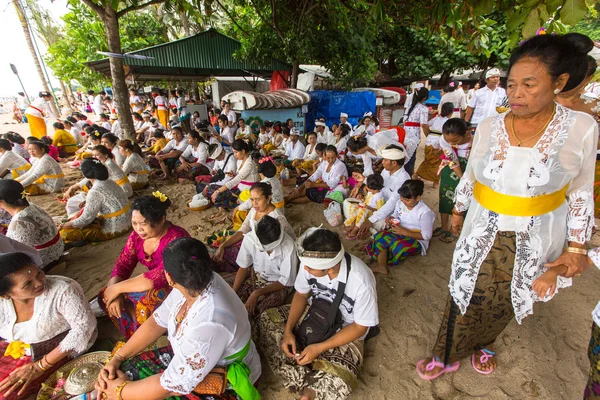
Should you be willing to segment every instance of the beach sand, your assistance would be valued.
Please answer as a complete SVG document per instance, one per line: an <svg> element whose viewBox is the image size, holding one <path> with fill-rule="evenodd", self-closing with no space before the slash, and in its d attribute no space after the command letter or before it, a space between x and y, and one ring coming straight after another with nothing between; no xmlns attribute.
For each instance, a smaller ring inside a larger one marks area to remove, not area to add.
<svg viewBox="0 0 600 400"><path fill-rule="evenodd" d="M600 272L592 267L581 278L575 278L573 287L560 291L550 303L536 303L533 315L526 318L520 327L514 320L496 342L498 368L492 375L484 376L474 371L469 360L463 360L459 371L430 382L422 381L415 372L415 363L430 354L447 300L450 265L454 244L446 244L434 237L427 255L409 258L386 277L377 276L381 334L366 345L363 372L351 399L506 399L581 399L589 370L587 349L592 321L591 312L600 298L597 288L600 284ZM104 243L71 250L71 259L65 269L52 271L75 279L80 283L89 299L93 298L108 280L113 265L126 241L125 237ZM173 205L169 213L170 221L187 229L193 237L204 240L213 233L227 228L224 224L212 225L203 219L215 211L193 212L187 211L187 203L195 192L192 184L183 185L171 184L162 186L153 181L153 188L142 193L159 189L171 198ZM322 225L331 229L323 217L324 206L311 203L307 205L289 206L285 209L286 216L297 233L309 227ZM264 362L260 390L265 400L294 399ZM64 215L64 206L55 200L56 194L29 198L53 215ZM0 133L13 130L29 137L27 126L1 124L9 119L4 114L0 119ZM346 249L367 261L363 249L366 242L353 242L343 239ZM427 182L424 200L433 210L437 210L437 191ZM76 182L81 172L65 167L69 183ZM100 323L101 336L111 335L115 331L105 322ZM600 245L599 237L595 235L592 244ZM343 236L343 226L333 228Z"/></svg>

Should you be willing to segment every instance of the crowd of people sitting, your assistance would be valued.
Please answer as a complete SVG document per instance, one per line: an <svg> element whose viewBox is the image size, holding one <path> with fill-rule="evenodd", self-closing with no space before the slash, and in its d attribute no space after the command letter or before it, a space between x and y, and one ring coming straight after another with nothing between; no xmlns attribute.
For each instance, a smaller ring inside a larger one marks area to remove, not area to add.
<svg viewBox="0 0 600 400"><path fill-rule="evenodd" d="M594 223L593 194L598 125L589 115L562 106L558 94L582 90L591 74L586 53L592 42L580 34L537 36L523 43L512 56L508 80L509 112L498 112L507 99L498 88L499 72L493 68L486 73L486 85L468 99L460 95L445 96L435 116L424 105L429 96L426 87L417 87L407 106L402 128L380 129L376 118L368 112L358 126L351 126L344 112L331 130L322 119L315 121L316 131L302 134L291 121L265 123L255 133L225 103L220 114L205 122L188 113L183 90L176 91L170 101L157 91L151 115L133 89L130 100L136 127L135 138L124 138L99 107L94 124L81 112L55 123L52 140L40 134L41 124L32 124L32 137L23 140L13 133L0 140L0 208L8 214L6 232L0 239L0 330L2 358L0 393L24 396L39 388L42 381L71 357L89 350L97 335L95 314L109 317L127 341L114 350L95 383L101 398L124 400L145 396L257 400L262 359L302 400L347 398L359 382L365 343L380 334L375 273L386 274L410 257L427 254L433 236L455 244L448 303L431 357L417 362L417 374L427 381L457 370L467 356L476 372L489 375L496 367L493 343L513 317L519 322L533 311L534 301L547 301L598 259L596 250L586 251ZM42 272L60 260L65 248L110 240L129 235L104 287L90 304L76 281ZM158 190L146 190L152 179L196 186L190 209L217 208L209 220L230 223L233 229L222 236L218 248L209 247L167 219L172 199ZM333 230L315 226L298 235L286 217L285 208L312 202L326 205L329 225L342 227L347 240L367 240L365 249L370 265L344 247L341 236ZM65 205L65 216L58 223L34 202L36 196L53 193ZM438 189L441 226L435 227L436 213L423 201L427 180ZM598 395L598 355L590 353L592 367L586 395ZM80 169L83 179L66 188L63 168ZM426 136L424 161L414 166L422 132ZM600 315L595 320L592 340L600 343ZM171 345L147 350L164 334ZM135 277L133 271L139 263L147 270ZM223 384L215 392L215 379Z"/></svg>

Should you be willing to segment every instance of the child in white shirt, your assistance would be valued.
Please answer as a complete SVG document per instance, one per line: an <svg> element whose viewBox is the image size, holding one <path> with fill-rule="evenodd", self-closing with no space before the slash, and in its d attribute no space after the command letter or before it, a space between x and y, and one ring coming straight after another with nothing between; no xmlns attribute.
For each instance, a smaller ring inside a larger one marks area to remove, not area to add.
<svg viewBox="0 0 600 400"><path fill-rule="evenodd" d="M424 182L420 180L406 180L399 190L400 198L397 202L393 214L386 219L386 230L380 232L375 235L373 243L367 247L367 253L375 263L371 268L374 273L388 274L388 266L396 266L407 257L419 254L425 255L432 235L435 214L421 199L424 189Z"/></svg>
<svg viewBox="0 0 600 400"><path fill-rule="evenodd" d="M357 235L359 229L363 222L375 211L379 209L385 204L385 200L381 191L384 186L384 181L382 176L378 174L371 174L366 180L367 194L363 202L357 203L351 203L349 209L346 221L344 223L348 241L359 239Z"/></svg>

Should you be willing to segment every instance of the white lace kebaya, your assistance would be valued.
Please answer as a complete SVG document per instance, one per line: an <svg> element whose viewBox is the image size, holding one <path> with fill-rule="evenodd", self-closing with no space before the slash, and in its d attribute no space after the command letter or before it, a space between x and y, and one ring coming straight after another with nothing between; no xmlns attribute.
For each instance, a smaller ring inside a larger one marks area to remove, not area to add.
<svg viewBox="0 0 600 400"><path fill-rule="evenodd" d="M17 318L12 300L0 298L0 336L10 342L19 341L29 344L42 342L51 339L68 330L70 331L60 343L60 352L71 352L78 354L85 352L93 343L97 337L96 319L85 297L81 286L73 280L65 277L53 276L47 276L45 290L41 295L35 298L34 313L30 320L19 323L15 323Z"/></svg>
<svg viewBox="0 0 600 400"><path fill-rule="evenodd" d="M555 260L563 251L566 241L585 243L590 240L594 221L593 190L596 152L598 137L598 127L593 118L588 115L556 105L556 114L535 146L531 148L511 146L505 124L506 113L486 119L479 124L474 140L467 168L456 190L456 210L462 212L469 211L465 218L463 229L454 253L449 288L455 302L464 315L471 299L480 267L490 250L499 231L514 231L516 235L516 256L511 286L512 302L517 322L533 312L533 302L541 301L531 288L533 281L545 271L544 264ZM502 194L529 198L557 192L567 186L566 201L553 211L539 216L531 217L518 217L500 214L486 209L474 197L473 192L476 181ZM570 287L571 278L558 277L557 288ZM552 297L547 297L542 301L547 301Z"/></svg>

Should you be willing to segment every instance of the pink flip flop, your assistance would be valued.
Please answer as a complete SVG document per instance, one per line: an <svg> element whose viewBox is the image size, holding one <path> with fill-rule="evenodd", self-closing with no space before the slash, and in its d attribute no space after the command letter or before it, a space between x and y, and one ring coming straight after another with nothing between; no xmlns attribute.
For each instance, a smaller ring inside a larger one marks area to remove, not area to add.
<svg viewBox="0 0 600 400"><path fill-rule="evenodd" d="M446 373L454 372L458 370L460 366L460 362L458 361L447 366L446 366L435 356L425 367L425 371L431 371L438 366L442 368L437 374L433 375L425 375L421 370L422 365L425 363L425 359L419 361L416 366L416 371L419 376L424 380L429 381L433 380L442 375Z"/></svg>
<svg viewBox="0 0 600 400"><path fill-rule="evenodd" d="M480 357L479 362L480 360L480 365L487 362L489 359L495 356L495 352L489 350L484 348L480 350L482 354ZM478 368L477 367L475 361L475 354L473 354L472 357L472 365L475 371L479 373L484 375L488 375L492 373L495 369L495 368L485 371Z"/></svg>

